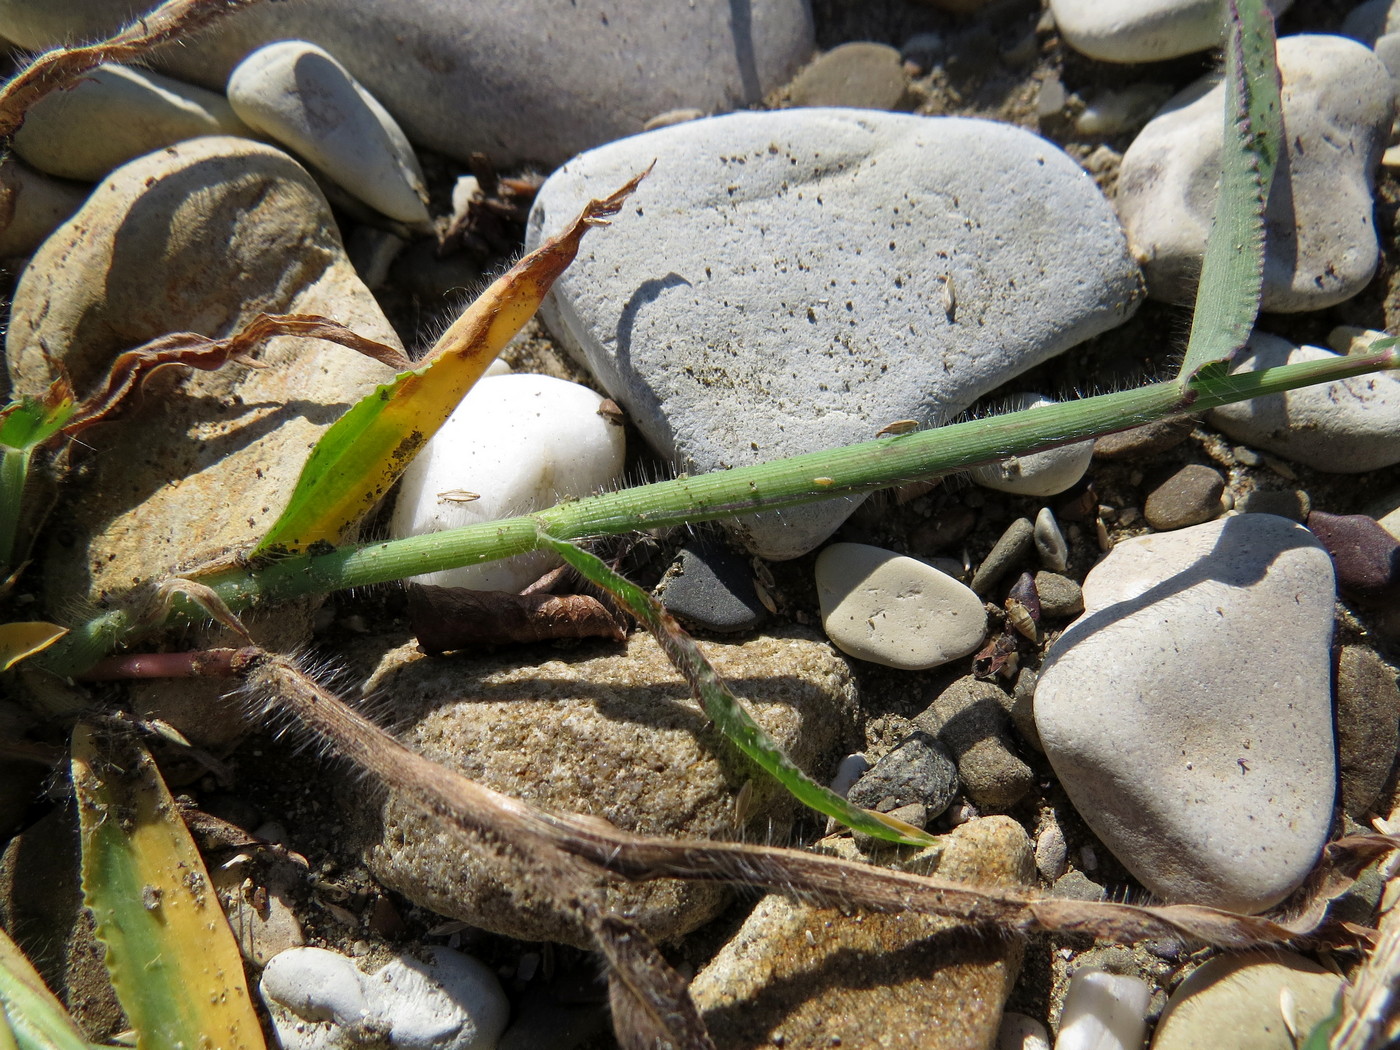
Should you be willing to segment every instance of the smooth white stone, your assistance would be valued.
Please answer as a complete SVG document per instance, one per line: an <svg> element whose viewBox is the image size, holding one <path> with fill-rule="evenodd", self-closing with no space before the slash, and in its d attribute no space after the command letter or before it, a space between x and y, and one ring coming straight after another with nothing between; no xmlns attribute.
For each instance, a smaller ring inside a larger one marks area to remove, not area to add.
<svg viewBox="0 0 1400 1050"><path fill-rule="evenodd" d="M1210 423L1234 439L1324 472L1346 474L1367 472L1400 462L1400 379L1387 371L1224 406L1209 412ZM1281 338L1257 332L1250 338L1245 355L1231 370L1248 371L1310 361L1331 360L1338 355L1319 346L1297 346Z"/></svg>
<svg viewBox="0 0 1400 1050"><path fill-rule="evenodd" d="M1167 59L1215 47L1222 42L1224 26L1221 0L1050 0L1050 9L1060 32L1069 45L1091 57L1110 62L1146 62ZM1276 13L1289 7L1292 0L1270 0L1269 5Z"/></svg>
<svg viewBox="0 0 1400 1050"><path fill-rule="evenodd" d="M56 176L95 182L127 161L184 140L210 135L254 136L251 130L238 118L223 95L146 70L116 65L102 65L88 72L65 90L53 92L32 106L14 140L15 152L36 168Z"/></svg>
<svg viewBox="0 0 1400 1050"><path fill-rule="evenodd" d="M427 963L401 955L371 975L364 975L349 958L321 948L294 948L274 956L265 968L259 991L272 1017L283 1050L350 1050L387 1039L387 1046L409 1050L494 1050L508 1020L509 1004L494 973L479 960L445 948L431 949Z"/></svg>
<svg viewBox="0 0 1400 1050"><path fill-rule="evenodd" d="M1055 1050L1141 1050L1146 1032L1146 1014L1153 989L1137 977L1111 974L1105 971L1085 968L1073 974L1065 998Z"/></svg>
<svg viewBox="0 0 1400 1050"><path fill-rule="evenodd" d="M556 338L587 366L663 456L692 474L868 440L892 421L940 424L1015 375L1124 320L1135 308L1140 280L1110 206L1081 168L1053 145L1023 130L986 121L841 109L798 109L717 117L626 139L575 158L547 180L532 210L526 245L533 247L574 218L587 200L605 195L656 160L657 165L603 236L590 236L541 309L541 316ZM744 518L730 526L753 551L778 560L807 553L832 533L860 501L851 497Z"/></svg>
<svg viewBox="0 0 1400 1050"><path fill-rule="evenodd" d="M1344 984L1342 977L1304 957L1276 949L1214 958L1193 972L1173 993L1153 1035L1152 1050L1200 1050L1207 1047L1236 1048L1243 1050L1293 1050L1331 1011L1335 997ZM1290 1000L1291 1017L1285 1021L1283 999ZM1289 1033L1288 1022L1293 1024L1296 1038Z"/></svg>
<svg viewBox="0 0 1400 1050"><path fill-rule="evenodd" d="M980 599L967 587L921 560L863 544L835 543L826 548L816 560L815 575L824 628L833 643L850 656L891 667L918 671L934 667L971 653L981 644L986 632L986 614Z"/></svg>
<svg viewBox="0 0 1400 1050"><path fill-rule="evenodd" d="M1380 259L1373 215L1374 178L1392 121L1396 85L1377 55L1356 41L1330 35L1300 35L1280 39L1277 53L1282 76L1286 155L1269 198L1263 304L1265 311L1293 312L1323 309L1356 295L1370 280ZM1207 77L1176 96L1141 132L1123 156L1117 191L1118 211L1147 276L1151 296L1180 303L1194 300L1204 248L1217 204L1224 86Z"/></svg>
<svg viewBox="0 0 1400 1050"><path fill-rule="evenodd" d="M422 172L409 141L393 117L333 56L312 43L285 39L252 52L233 71L228 80L228 98L235 112L250 126L289 147L345 190L389 217L412 224L428 223L427 194Z"/></svg>
<svg viewBox="0 0 1400 1050"><path fill-rule="evenodd" d="M370 1008L362 982L363 976L350 959L333 951L315 947L296 947L280 953L272 958L264 969L260 985L262 996L270 1007L275 1003L306 1021L329 1022L346 1027L358 1024L368 1016Z"/></svg>
<svg viewBox="0 0 1400 1050"><path fill-rule="evenodd" d="M978 485L995 490L1026 496L1045 497L1064 492L1082 479L1092 459L1094 442L1090 440L1060 447L1036 454L1010 458L971 470L968 475ZM1036 409L1057 403L1052 399L1036 393L1022 393L1009 398L1003 409L1007 412Z"/></svg>
<svg viewBox="0 0 1400 1050"><path fill-rule="evenodd" d="M845 798L853 784L872 766L864 754L855 753L846 756L840 762L829 786L833 792Z"/></svg>
<svg viewBox="0 0 1400 1050"><path fill-rule="evenodd" d="M1331 560L1313 535L1296 523L1269 514L1249 514L1121 542L1091 571L1082 587L1086 612L1053 644L1036 687L1033 711L1042 746L1076 808L1107 847L1149 890L1170 901L1194 902L1247 913L1260 911L1282 900L1308 874L1329 833L1337 774L1333 739L1330 646L1335 585Z"/></svg>
<svg viewBox="0 0 1400 1050"><path fill-rule="evenodd" d="M625 459L624 430L597 413L602 399L586 387L549 377L530 374L513 374L481 379L404 473L391 522L391 534L396 538L450 529L525 513L551 505L561 497L586 495L619 482ZM417 583L484 590L519 591L559 562L555 555L539 551L507 559L417 576ZM465 501L456 493L475 493L481 498Z"/></svg>
<svg viewBox="0 0 1400 1050"><path fill-rule="evenodd" d="M1007 1012L1003 1014L996 1050L1050 1050L1049 1035L1044 1025L1040 1022L1026 1015L1014 1012Z"/></svg>
<svg viewBox="0 0 1400 1050"><path fill-rule="evenodd" d="M1049 507L1043 507L1038 513L1034 523L1033 538L1036 549L1044 565L1053 572L1062 572L1067 569L1069 552L1068 544L1054 515Z"/></svg>

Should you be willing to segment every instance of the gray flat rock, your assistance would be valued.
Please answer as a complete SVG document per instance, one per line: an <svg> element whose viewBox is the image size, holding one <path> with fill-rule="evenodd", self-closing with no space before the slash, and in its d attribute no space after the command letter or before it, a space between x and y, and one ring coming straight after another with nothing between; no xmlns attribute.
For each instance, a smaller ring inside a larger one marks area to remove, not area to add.
<svg viewBox="0 0 1400 1050"><path fill-rule="evenodd" d="M1370 281L1380 257L1373 215L1374 178L1393 117L1395 86L1384 64L1363 44L1338 36L1300 34L1277 42L1287 139L1266 214L1267 242L1262 309L1279 312L1319 310L1352 297ZM1151 296L1175 302L1192 302L1208 233L1214 218L1223 127L1224 86L1207 77L1176 96L1142 131L1123 156L1117 191L1118 209L1136 252L1143 259Z"/></svg>
<svg viewBox="0 0 1400 1050"><path fill-rule="evenodd" d="M1332 719L1330 642L1334 591L1331 565L1325 551L1303 526L1271 515L1245 515L1121 543L1089 575L1084 584L1085 613L1053 644L1035 691L1035 721L1044 750L1080 814L1109 849L1149 890L1168 900L1195 902L1247 913L1260 911L1282 900L1310 871L1329 831L1337 778Z"/></svg>
<svg viewBox="0 0 1400 1050"><path fill-rule="evenodd" d="M691 472L758 462L870 438L894 420L940 423L1009 378L1124 320L1136 305L1139 278L1112 210L1085 173L1055 146L1020 129L984 121L830 109L801 109L713 118L617 142L572 160L545 184L533 210L527 244L534 246L575 216L588 198L606 195L656 159L656 168L609 230L590 238L543 308L544 320L556 337L587 365L661 453ZM755 552L786 559L810 550L837 527L857 501L844 500L748 519L737 530Z"/></svg>
<svg viewBox="0 0 1400 1050"><path fill-rule="evenodd" d="M580 151L640 130L649 117L685 107L714 113L752 104L785 82L813 52L813 29L808 0L704 0L668 5L663 15L651 3L630 0L601 7L548 0L464 4L457 0L297 0L293 3L258 4L221 19L216 27L158 56L160 69L220 91L232 68L248 53L272 41L301 38L326 48L392 113L413 141L465 161L473 151L487 152L498 166L528 160L552 166ZM29 49L106 35L132 13L152 10L156 0L0 0L0 34Z"/></svg>

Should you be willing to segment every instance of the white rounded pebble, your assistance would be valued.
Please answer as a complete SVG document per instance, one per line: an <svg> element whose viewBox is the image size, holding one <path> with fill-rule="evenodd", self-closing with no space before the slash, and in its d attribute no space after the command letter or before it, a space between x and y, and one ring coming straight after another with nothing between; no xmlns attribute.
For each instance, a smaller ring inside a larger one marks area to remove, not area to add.
<svg viewBox="0 0 1400 1050"><path fill-rule="evenodd" d="M1234 439L1324 472L1347 474L1367 472L1400 462L1400 379L1388 371L1348 379L1341 382L1303 388L1218 408L1209 412L1210 423ZM1310 361L1334 360L1337 354L1317 346L1297 346L1281 338L1257 332L1250 339L1243 358L1233 365L1232 371L1248 371Z"/></svg>
<svg viewBox="0 0 1400 1050"><path fill-rule="evenodd" d="M1033 541L1043 564L1049 569L1055 572L1064 572L1068 566L1069 549L1068 544L1053 513L1049 507L1042 507L1035 520L1033 530Z"/></svg>
<svg viewBox="0 0 1400 1050"><path fill-rule="evenodd" d="M996 1050L1050 1050L1049 1035L1044 1025L1035 1019L1024 1014L1006 1011L1003 1015L997 1039Z"/></svg>
<svg viewBox="0 0 1400 1050"><path fill-rule="evenodd" d="M1293 521L1267 514L1248 514L1121 542L1090 572L1083 586L1085 611L1051 647L1033 696L1035 723L1045 752L1076 808L1100 839L1144 886L1161 897L1253 914L1281 901L1308 874L1328 835L1337 780L1333 732L1330 645L1335 587L1331 560L1313 534Z"/></svg>
<svg viewBox="0 0 1400 1050"><path fill-rule="evenodd" d="M223 134L253 137L249 128L238 118L223 95L145 70L117 65L103 65L87 72L67 89L51 93L31 107L14 139L15 152L37 169L65 178L95 181L134 158L187 139Z"/></svg>
<svg viewBox="0 0 1400 1050"><path fill-rule="evenodd" d="M315 947L295 947L277 954L266 964L260 984L261 993L270 1008L275 1003L306 1021L327 1021L345 1027L360 1024L369 1013L369 1004L362 984L363 976L350 959L335 952Z"/></svg>
<svg viewBox="0 0 1400 1050"><path fill-rule="evenodd" d="M1299 35L1278 40L1287 154L1280 165L1267 210L1268 231L1262 309L1277 312L1316 311L1352 297L1369 282L1379 261L1373 198L1375 174L1392 120L1395 86L1387 69L1372 51L1355 41L1331 35ZM1136 253L1143 262L1152 297L1187 303L1194 299L1204 248L1216 208L1224 86L1208 76L1176 96L1141 132L1123 156L1117 191L1119 213Z"/></svg>
<svg viewBox="0 0 1400 1050"><path fill-rule="evenodd" d="M326 50L304 41L283 40L254 51L235 68L228 81L228 100L242 121L291 148L344 189L391 218L415 225L429 222L423 176L412 147L392 116Z"/></svg>
<svg viewBox="0 0 1400 1050"><path fill-rule="evenodd" d="M864 544L838 543L828 546L816 560L815 575L824 628L834 645L850 656L887 666L914 671L935 667L971 653L981 644L986 632L986 613L980 599L967 587L921 560Z"/></svg>
<svg viewBox="0 0 1400 1050"><path fill-rule="evenodd" d="M1152 992L1151 987L1139 978L1087 968L1073 974L1066 995L1054 1050L1141 1050L1146 1032L1146 1015Z"/></svg>
<svg viewBox="0 0 1400 1050"><path fill-rule="evenodd" d="M272 1017L283 1050L350 1050L370 1044L410 1050L494 1050L509 1018L509 1004L494 973L477 959L442 947L430 950L426 963L405 955L393 960L371 975L364 975L349 958L321 948L294 948L274 956L265 968L259 991Z"/></svg>
<svg viewBox="0 0 1400 1050"><path fill-rule="evenodd" d="M1110 62L1147 62L1177 57L1216 46L1223 38L1222 6L1218 0L1049 0L1057 28L1070 46L1091 57ZM1270 0L1269 6L1277 13L1287 8L1292 0Z"/></svg>
<svg viewBox="0 0 1400 1050"><path fill-rule="evenodd" d="M1078 482L1084 475L1093 456L1093 440L1063 446L1035 454L1010 458L971 470L968 474L974 482L986 488L1025 496L1044 497L1064 492ZM1005 404L1005 412L1036 409L1057 403L1052 399L1033 392L1012 396Z"/></svg>
<svg viewBox="0 0 1400 1050"><path fill-rule="evenodd" d="M624 430L598 413L603 399L588 388L555 378L531 374L509 374L480 380L405 472L389 528L395 538L440 531L542 509L564 496L582 496L617 483L625 460ZM519 591L559 562L555 555L539 551L502 560L417 576L417 583L482 590Z"/></svg>
<svg viewBox="0 0 1400 1050"><path fill-rule="evenodd" d="M872 766L864 754L854 753L844 757L838 765L829 786L832 791L844 798L848 795L850 788Z"/></svg>
<svg viewBox="0 0 1400 1050"><path fill-rule="evenodd" d="M1056 147L1024 130L986 121L842 109L800 108L711 118L626 139L577 157L551 176L535 199L526 240L531 248L572 220L587 200L607 194L657 159L656 166L603 237L589 238L542 308L541 317L558 340L587 366L664 457L691 473L744 465L869 439L893 421L912 419L922 427L941 423L1021 372L1124 320L1136 308L1139 278L1112 210L1085 172ZM828 538L860 501L853 496L739 519L729 525L753 552L778 560L803 555Z"/></svg>

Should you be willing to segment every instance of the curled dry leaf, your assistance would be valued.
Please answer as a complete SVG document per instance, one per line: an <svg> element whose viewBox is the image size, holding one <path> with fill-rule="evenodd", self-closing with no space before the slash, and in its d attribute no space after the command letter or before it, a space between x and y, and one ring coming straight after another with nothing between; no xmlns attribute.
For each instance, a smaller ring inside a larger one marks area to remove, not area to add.
<svg viewBox="0 0 1400 1050"><path fill-rule="evenodd" d="M410 585L408 600L409 624L424 651L432 655L476 646L545 641L554 639L600 637L622 642L626 635L610 611L593 597L585 595L558 595L537 592L528 594Z"/></svg>

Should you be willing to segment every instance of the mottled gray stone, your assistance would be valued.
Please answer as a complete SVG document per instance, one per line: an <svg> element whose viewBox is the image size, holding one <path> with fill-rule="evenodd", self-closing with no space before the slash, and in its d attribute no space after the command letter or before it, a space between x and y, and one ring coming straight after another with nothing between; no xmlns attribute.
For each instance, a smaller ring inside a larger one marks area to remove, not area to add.
<svg viewBox="0 0 1400 1050"><path fill-rule="evenodd" d="M967 796L979 806L1000 809L1009 808L1021 800L1034 786L1034 773L1015 753L1007 733L1009 700L995 684L968 676L957 680L940 694L914 721L918 727L937 736L952 752L957 762L959 775Z"/></svg>
<svg viewBox="0 0 1400 1050"><path fill-rule="evenodd" d="M532 247L570 221L588 199L605 195L656 160L658 164L610 228L588 239L541 312L553 334L588 367L661 453L689 472L757 462L870 438L893 420L939 423L1014 375L1123 320L1135 306L1139 279L1112 211L1083 171L1052 144L1019 129L983 121L832 109L793 109L714 118L639 136L584 154L554 174L542 189L532 213L527 244ZM735 526L752 550L777 559L798 556L830 534L858 502L850 498L747 519Z"/></svg>
<svg viewBox="0 0 1400 1050"><path fill-rule="evenodd" d="M847 798L856 805L885 813L917 802L926 808L926 819L933 819L943 812L951 802L958 789L958 769L943 743L927 733L917 732L908 737L882 758L852 786Z"/></svg>

